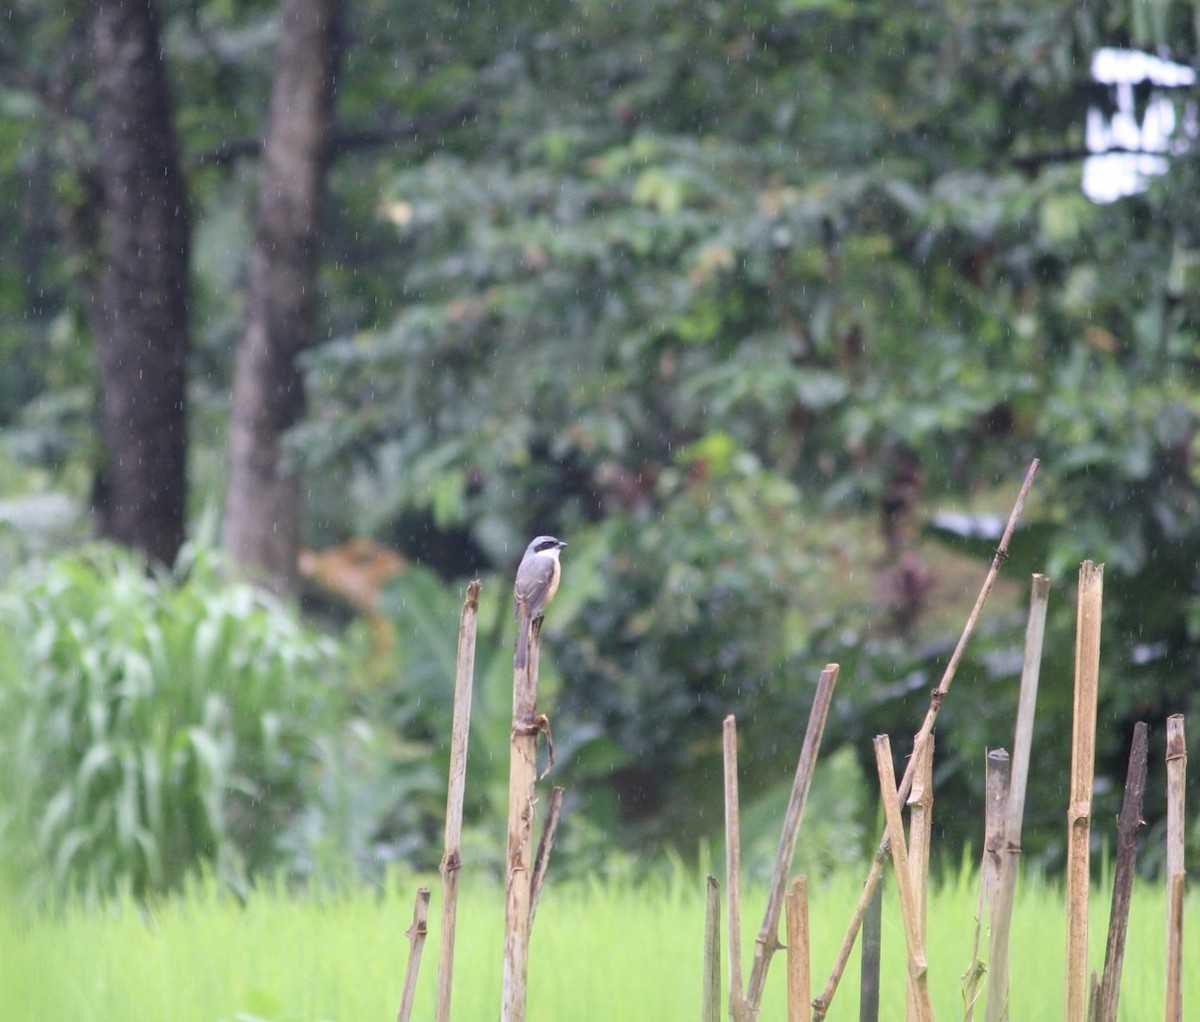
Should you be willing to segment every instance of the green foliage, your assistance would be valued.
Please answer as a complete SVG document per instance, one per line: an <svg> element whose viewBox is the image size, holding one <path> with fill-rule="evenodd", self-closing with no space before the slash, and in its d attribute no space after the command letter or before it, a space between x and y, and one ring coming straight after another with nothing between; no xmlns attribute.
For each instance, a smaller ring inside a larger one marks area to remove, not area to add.
<svg viewBox="0 0 1200 1022"><path fill-rule="evenodd" d="M194 549L179 566L177 578L148 574L135 556L96 545L15 572L0 597L0 705L4 851L32 894L108 893L125 886L138 895L178 888L188 874L204 864L235 885L277 863L280 837L302 805L315 794L316 738L336 726L344 670L332 641L311 634L291 613L247 587L222 583L211 554Z"/></svg>

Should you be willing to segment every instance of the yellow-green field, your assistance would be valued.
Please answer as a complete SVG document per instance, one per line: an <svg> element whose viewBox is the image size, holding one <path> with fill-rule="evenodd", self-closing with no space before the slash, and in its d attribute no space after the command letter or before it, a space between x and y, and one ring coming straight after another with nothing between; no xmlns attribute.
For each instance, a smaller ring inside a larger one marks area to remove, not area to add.
<svg viewBox="0 0 1200 1022"><path fill-rule="evenodd" d="M396 878L385 892L364 888L322 897L288 895L281 890L259 890L243 905L209 885L144 911L128 901L98 909L77 908L31 918L9 910L0 917L0 1018L8 1022L300 1022L389 1022L395 1015L408 948L406 937L417 881ZM680 871L669 881L549 887L542 898L533 936L528 1015L536 1022L698 1019L704 882ZM1065 914L1059 890L1032 881L1022 885L1014 918L1011 1017L1014 1021L1061 1018ZM502 900L495 887L466 885L461 906L453 1017L471 1022L498 1017ZM960 978L968 964L975 900L973 881L967 876L931 892L929 918L930 980L938 1019L963 1018ZM1137 1021L1163 1018L1164 935L1163 898L1159 889L1142 885L1134 894L1120 1018ZM823 985L862 878L848 874L811 890L814 988ZM882 1019L903 1019L903 941L892 887L885 889ZM439 905L435 893L414 1018L432 1019ZM856 953L828 1018L858 1020ZM770 978L762 1019L783 1019L783 955L779 955ZM1093 896L1092 952L1096 965L1102 960L1107 893ZM744 913L745 943L750 946L760 918L762 891L752 891ZM1200 1010L1200 971L1187 968L1186 1004ZM1200 906L1192 896L1186 911L1194 941L1199 940Z"/></svg>

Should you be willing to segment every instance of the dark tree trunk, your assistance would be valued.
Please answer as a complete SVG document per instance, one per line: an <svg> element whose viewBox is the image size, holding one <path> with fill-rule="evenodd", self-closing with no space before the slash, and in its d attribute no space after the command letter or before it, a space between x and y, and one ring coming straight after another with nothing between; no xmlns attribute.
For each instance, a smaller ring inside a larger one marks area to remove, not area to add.
<svg viewBox="0 0 1200 1022"><path fill-rule="evenodd" d="M101 204L96 236L98 264L83 292L95 346L99 378L99 409L103 454L96 503L100 535L140 549L157 561L172 563L183 540L187 486L186 360L188 351L189 249L190 223L156 11L152 0L93 0L90 23L95 105L96 180Z"/></svg>
<svg viewBox="0 0 1200 1022"><path fill-rule="evenodd" d="M296 589L302 503L298 477L283 463L282 435L301 418L306 404L297 356L315 340L318 220L325 189L325 167L338 48L337 31L342 0L283 0L281 29L263 158L255 240L250 254L246 319L236 358L223 543L231 562L277 592L290 593Z"/></svg>

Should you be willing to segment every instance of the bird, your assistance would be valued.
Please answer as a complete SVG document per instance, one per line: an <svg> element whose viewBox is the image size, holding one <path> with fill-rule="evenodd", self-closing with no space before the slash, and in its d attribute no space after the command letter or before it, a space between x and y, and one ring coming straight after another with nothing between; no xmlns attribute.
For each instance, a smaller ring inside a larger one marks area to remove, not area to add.
<svg viewBox="0 0 1200 1022"><path fill-rule="evenodd" d="M528 655L528 643L531 623L540 617L557 592L561 577L560 552L568 544L552 536L542 535L533 539L528 546L518 568L514 587L515 607L518 629L514 659L514 669L525 669Z"/></svg>

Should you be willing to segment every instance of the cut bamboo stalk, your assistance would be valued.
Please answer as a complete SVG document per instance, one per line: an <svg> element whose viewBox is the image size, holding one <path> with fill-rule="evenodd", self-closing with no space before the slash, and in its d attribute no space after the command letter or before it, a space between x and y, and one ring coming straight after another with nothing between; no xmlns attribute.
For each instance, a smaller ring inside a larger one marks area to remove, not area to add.
<svg viewBox="0 0 1200 1022"><path fill-rule="evenodd" d="M787 1022L803 1022L808 1017L811 992L809 917L808 910L808 880L806 874L793 878L785 899L785 929L787 942L786 959L787 987Z"/></svg>
<svg viewBox="0 0 1200 1022"><path fill-rule="evenodd" d="M862 922L861 933L862 944L860 966L860 997L859 1022L878 1022L880 1007L882 940L882 901L883 887L881 883L875 887L874 894L867 906Z"/></svg>
<svg viewBox="0 0 1200 1022"><path fill-rule="evenodd" d="M1036 457L1031 463L1017 497L980 592L941 680L932 695L925 719L914 740L913 753L898 789L900 798L907 797L912 782L911 773L917 752L932 731L939 711L953 681L969 640L974 631L1001 567L1008 556L1008 546L1040 463ZM882 876L883 866L888 854L886 832L877 848L857 903L823 991L814 1001L813 1022L818 1022L825 1018L852 951L866 908Z"/></svg>
<svg viewBox="0 0 1200 1022"><path fill-rule="evenodd" d="M706 877L706 899L702 988L702 1022L719 1022L721 1015L720 884L712 874Z"/></svg>
<svg viewBox="0 0 1200 1022"><path fill-rule="evenodd" d="M1182 998L1182 902L1185 882L1185 809L1186 766L1187 756L1183 715L1176 714L1168 717L1166 727L1167 813L1166 838L1166 864L1168 879L1169 904L1167 938L1167 1004L1166 1017L1169 1022L1181 1022L1183 1017Z"/></svg>
<svg viewBox="0 0 1200 1022"><path fill-rule="evenodd" d="M1007 824L1007 805L1010 788L1010 761L1006 749L990 750L985 757L985 811L984 838L971 963L963 977L965 1010L963 1022L972 1022L983 979L988 970L979 957L982 934L992 915L1001 859L1005 844L1005 828Z"/></svg>
<svg viewBox="0 0 1200 1022"><path fill-rule="evenodd" d="M992 914L988 956L989 972L985 1016L987 1022L1004 1022L1007 1018L1009 983L1008 959L1012 912L1019 869L1025 800L1048 603L1049 581L1043 574L1033 574L1031 584L1030 609L1027 624L1017 717L1014 736L1004 854L1001 861L995 909Z"/></svg>
<svg viewBox="0 0 1200 1022"><path fill-rule="evenodd" d="M536 712L541 617L530 619L521 614L519 627L529 628L527 645L528 653L524 667L514 666L513 718L510 739L509 811L507 836L504 962L502 982L501 1022L524 1022L526 1011L529 936L532 920L533 880L533 844L532 839L537 776L536 756L538 734L548 729L548 722Z"/></svg>
<svg viewBox="0 0 1200 1022"><path fill-rule="evenodd" d="M422 887L417 891L412 922L406 934L410 942L410 948L397 1022L409 1022L415 997L415 990L421 956L427 933L427 923L430 889Z"/></svg>
<svg viewBox="0 0 1200 1022"><path fill-rule="evenodd" d="M552 788L537 852L535 857L530 910L530 928L535 917L538 903L544 883L565 794L565 789L559 785Z"/></svg>
<svg viewBox="0 0 1200 1022"><path fill-rule="evenodd" d="M927 965L918 914L900 808L900 797L897 789L889 738L885 735L879 735L874 740L875 755L890 846L899 897L907 951L907 967L914 989L915 1022L932 1022L934 1017L928 989Z"/></svg>
<svg viewBox="0 0 1200 1022"><path fill-rule="evenodd" d="M458 642L443 857L439 868L443 885L435 1018L436 1022L449 1022L451 1001L459 875L461 868L461 839L471 711L479 600L481 585L479 579L469 582L461 614Z"/></svg>
<svg viewBox="0 0 1200 1022"><path fill-rule="evenodd" d="M1137 836L1144 824L1142 817L1148 758L1148 724L1139 721L1135 726L1122 805L1117 824L1117 851L1105 959L1093 1014L1094 1022L1116 1022L1132 888L1136 870Z"/></svg>
<svg viewBox="0 0 1200 1022"><path fill-rule="evenodd" d="M1168 934L1166 1008L1165 1016L1166 1022L1184 1022L1182 991L1183 971L1183 911L1186 875L1184 871L1178 871L1170 875L1168 886Z"/></svg>
<svg viewBox="0 0 1200 1022"><path fill-rule="evenodd" d="M932 769L936 738L932 733L922 747L920 763L915 766L912 786L907 801L909 809L908 852L911 878L916 904L917 921L923 945L927 936L926 916L928 873L931 847L933 794ZM910 977L906 973L906 994L907 1016L912 1019L917 1016L916 994Z"/></svg>
<svg viewBox="0 0 1200 1022"><path fill-rule="evenodd" d="M839 664L826 664L818 681L797 766L770 882L764 918L756 939L754 956L746 993L750 1011L755 1015L759 1011L771 958L779 947L778 933L787 876L790 870L806 803L816 765L821 742L839 672Z"/></svg>
<svg viewBox="0 0 1200 1022"><path fill-rule="evenodd" d="M1070 800L1068 813L1067 884L1067 970L1065 993L1064 1022L1085 1022L1088 1009L1088 971L1087 964L1091 804L1093 787L1103 579L1103 566L1084 561L1079 572Z"/></svg>
<svg viewBox="0 0 1200 1022"><path fill-rule="evenodd" d="M724 719L723 728L725 823L727 909L728 913L730 984L729 1013L734 1022L748 1022L751 1017L744 994L741 949L740 858L740 831L738 791L737 742L736 719L732 714Z"/></svg>

